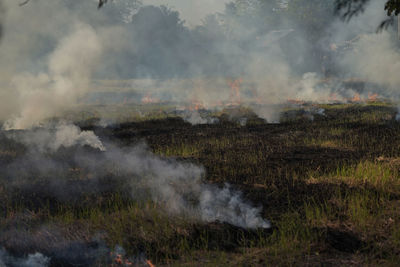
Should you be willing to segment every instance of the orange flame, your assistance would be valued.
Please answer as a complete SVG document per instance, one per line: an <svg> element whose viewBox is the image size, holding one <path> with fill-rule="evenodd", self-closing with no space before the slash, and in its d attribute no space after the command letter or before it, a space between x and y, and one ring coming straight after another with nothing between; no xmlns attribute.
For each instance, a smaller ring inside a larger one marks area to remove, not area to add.
<svg viewBox="0 0 400 267"><path fill-rule="evenodd" d="M361 98L359 93L355 93L354 97L350 100L353 102L361 102Z"/></svg>
<svg viewBox="0 0 400 267"><path fill-rule="evenodd" d="M146 260L146 264L147 263L149 267L155 267L155 266L150 260Z"/></svg>
<svg viewBox="0 0 400 267"><path fill-rule="evenodd" d="M141 100L142 103L145 104L157 103L160 101L157 99L152 97L151 94L152 93L147 93Z"/></svg>
<svg viewBox="0 0 400 267"><path fill-rule="evenodd" d="M133 264L130 260L126 259L124 259L123 255L119 254L115 254L111 252L110 254L115 256L114 260L115 264L120 265L128 266L132 266Z"/></svg>
<svg viewBox="0 0 400 267"><path fill-rule="evenodd" d="M188 107L188 110L192 111L195 110L197 111L201 109L204 109L204 104L200 101L198 100L194 100L191 102L191 106Z"/></svg>
<svg viewBox="0 0 400 267"><path fill-rule="evenodd" d="M116 264L118 264L122 265L123 261L122 259L122 255L120 254L118 254L116 255L114 260Z"/></svg>
<svg viewBox="0 0 400 267"><path fill-rule="evenodd" d="M332 95L331 93L328 100L332 102L334 102L338 100L337 97L336 93L332 93Z"/></svg>
<svg viewBox="0 0 400 267"><path fill-rule="evenodd" d="M377 100L378 96L378 94L374 93L375 94L369 93L368 94L368 101L373 102L375 102Z"/></svg>

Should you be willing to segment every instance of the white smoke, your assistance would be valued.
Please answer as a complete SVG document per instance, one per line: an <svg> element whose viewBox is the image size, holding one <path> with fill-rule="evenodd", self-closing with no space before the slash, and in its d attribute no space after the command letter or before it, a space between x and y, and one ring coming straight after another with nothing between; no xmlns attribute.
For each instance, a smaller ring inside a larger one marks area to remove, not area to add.
<svg viewBox="0 0 400 267"><path fill-rule="evenodd" d="M77 126L63 122L60 122L54 125L48 125L24 131L6 131L5 133L7 137L22 143L27 146L32 147L42 152L48 151L53 152L57 151L61 147L68 148L77 145L82 146L86 145L105 152L106 149L98 137L91 131L83 131Z"/></svg>
<svg viewBox="0 0 400 267"><path fill-rule="evenodd" d="M269 223L260 216L261 208L255 208L244 200L240 192L232 189L229 185L225 185L222 189L215 185L203 183L202 179L205 175L203 167L170 159L162 158L148 151L147 147L142 145L122 149L107 143L107 150L97 154L73 149L73 155L67 160L49 156L47 152L54 152L58 147L89 144L104 151L104 147L96 136L91 132L80 132L76 126L66 125L56 126L54 132L44 129L6 132L6 135L27 146L31 151L18 161L10 165L6 170L7 176L19 183L27 176L28 182L34 177L53 173L49 186L46 193L62 199L66 193L70 198L83 193L87 194L94 190L101 190L102 184L93 184L105 179L121 179L132 192L132 198L138 201L146 201L149 197L173 215L187 216L196 220L208 222L219 221L246 228L269 228ZM68 176L70 169L78 168L91 175L91 185L82 192L74 192L75 188L69 188L63 179ZM23 164L24 170L19 167Z"/></svg>
<svg viewBox="0 0 400 267"><path fill-rule="evenodd" d="M92 27L86 24L77 23L71 33L60 41L54 52L50 55L47 63L48 67L48 72L35 75L30 73L19 74L14 77L12 84L14 89L18 94L20 109L18 113L14 114L12 119L7 120L4 125L4 129L25 129L36 125L43 120L50 117L58 115L65 109L69 108L75 104L79 97L81 97L88 91L89 81L93 68L100 56L102 47L99 39Z"/></svg>
<svg viewBox="0 0 400 267"><path fill-rule="evenodd" d="M192 124L193 125L202 124L206 124L208 123L207 119L203 118L197 110L193 111L191 111L186 113L183 117L184 121L186 121Z"/></svg>
<svg viewBox="0 0 400 267"><path fill-rule="evenodd" d="M358 40L354 44L354 51L348 53L341 59L341 64L354 74L366 81L378 84L389 88L393 90L398 88L400 84L400 78L398 74L400 70L400 52L393 41L393 37L387 31L379 34L367 34L360 36Z"/></svg>
<svg viewBox="0 0 400 267"><path fill-rule="evenodd" d="M219 1L211 0L194 1L182 0L145 0L143 4L156 5L165 5L179 11L183 19L191 26L195 26L201 24L202 20L208 15L212 13L222 12L224 9L226 4L232 0L217 0Z"/></svg>
<svg viewBox="0 0 400 267"><path fill-rule="evenodd" d="M182 117L184 121L188 122L193 125L206 124L214 124L219 122L218 118L213 117L208 114L206 114L203 116L201 115L199 111L195 110L194 111L188 110L186 110L183 115Z"/></svg>
<svg viewBox="0 0 400 267"><path fill-rule="evenodd" d="M40 253L29 254L26 258L17 258L10 255L4 249L0 249L0 267L16 266L21 267L45 267L49 266L50 260L51 259L45 256Z"/></svg>
<svg viewBox="0 0 400 267"><path fill-rule="evenodd" d="M345 24L338 22L332 26L332 30L333 34L332 39L336 42L334 46L345 47L344 51L336 54L335 62L340 66L346 78L357 78L367 83L371 83L379 86L379 90L371 93L378 93L380 96L389 97L393 100L397 101L399 97L399 93L400 79L398 74L400 70L400 52L398 42L397 32L392 28L377 33L377 28L380 22L388 18L383 9L385 1L380 0L378 1L370 1L366 7L365 12L351 20L349 24Z"/></svg>
<svg viewBox="0 0 400 267"><path fill-rule="evenodd" d="M67 147L78 145L88 145L94 148L96 148L102 151L106 150L99 138L91 131L81 131L76 125L61 124L56 127L55 137L54 138L54 142L50 142L51 146L50 146L53 151L57 150L60 146Z"/></svg>
<svg viewBox="0 0 400 267"><path fill-rule="evenodd" d="M246 203L242 198L240 192L232 191L229 185L225 185L224 189L220 189L215 187L211 187L202 191L200 198L200 206L202 219L209 222L218 221L227 222L234 225L246 228L270 228L270 223L259 216L261 208L256 208Z"/></svg>
<svg viewBox="0 0 400 267"><path fill-rule="evenodd" d="M299 83L299 89L297 93L295 98L304 101L310 101L314 102L327 101L332 93L329 87L320 87L318 86L321 80L317 73L305 73L302 79Z"/></svg>
<svg viewBox="0 0 400 267"><path fill-rule="evenodd" d="M268 228L270 224L259 215L261 210L245 202L241 196L240 192L233 190L227 185L221 189L216 186L203 183L201 178L205 175L203 168L192 164L182 163L175 161L161 158L151 153L144 146L138 146L128 151L122 151L116 148L110 149L105 153L106 157L106 161L102 163L98 161L95 163L104 166L110 165L129 177L138 177L141 183L134 179L130 180L134 196L139 188L135 188L138 184L145 185L150 191L153 200L158 203L163 204L168 211L174 214L181 214L200 219L207 222L216 221L227 222L234 225L246 228Z"/></svg>

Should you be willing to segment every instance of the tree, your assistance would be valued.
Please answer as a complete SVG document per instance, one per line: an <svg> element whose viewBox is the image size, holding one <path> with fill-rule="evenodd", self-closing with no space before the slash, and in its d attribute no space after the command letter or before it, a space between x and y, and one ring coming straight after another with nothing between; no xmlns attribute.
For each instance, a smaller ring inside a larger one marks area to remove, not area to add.
<svg viewBox="0 0 400 267"><path fill-rule="evenodd" d="M345 20L349 21L352 17L364 12L366 5L372 0L336 0L335 9L337 14L341 16ZM384 10L387 12L388 18L381 22L378 29L388 28L387 27L393 24L394 20L394 16L400 15L400 0L387 0L384 6Z"/></svg>
<svg viewBox="0 0 400 267"><path fill-rule="evenodd" d="M4 16L5 11L4 10L1 0L0 1L0 38L1 40L3 30L2 25L2 20Z"/></svg>

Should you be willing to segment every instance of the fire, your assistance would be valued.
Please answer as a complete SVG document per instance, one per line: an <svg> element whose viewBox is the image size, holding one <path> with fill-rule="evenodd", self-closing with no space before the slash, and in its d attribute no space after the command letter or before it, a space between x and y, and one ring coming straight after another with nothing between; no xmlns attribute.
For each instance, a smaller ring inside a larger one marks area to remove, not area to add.
<svg viewBox="0 0 400 267"><path fill-rule="evenodd" d="M201 109L204 109L205 106L204 105L201 101L197 100L193 100L191 103L191 105L188 109L188 110L193 111L193 110L197 111Z"/></svg>
<svg viewBox="0 0 400 267"><path fill-rule="evenodd" d="M122 265L123 263L122 255L120 254L118 254L116 255L114 260L116 264Z"/></svg>
<svg viewBox="0 0 400 267"><path fill-rule="evenodd" d="M353 102L361 102L361 98L359 93L355 93L354 97L350 100Z"/></svg>
<svg viewBox="0 0 400 267"><path fill-rule="evenodd" d="M235 105L240 105L241 100L240 97L240 90L243 79L241 78L233 80L228 80L227 82L231 89L231 96L230 94L231 103L232 105L237 104Z"/></svg>
<svg viewBox="0 0 400 267"><path fill-rule="evenodd" d="M132 262L128 259L124 259L124 256L121 254L117 254L112 252L110 253L114 258L114 262L116 265L129 266L133 266L133 262Z"/></svg>
<svg viewBox="0 0 400 267"><path fill-rule="evenodd" d="M124 259L124 255L120 254L118 254L111 252L111 256L114 257L114 262L116 265L127 266L133 266L134 264L135 263L127 259ZM152 261L148 259L144 261L149 267L155 267L155 265L151 262Z"/></svg>
<svg viewBox="0 0 400 267"><path fill-rule="evenodd" d="M155 266L150 260L146 260L146 264L147 263L149 267L155 267Z"/></svg>
<svg viewBox="0 0 400 267"><path fill-rule="evenodd" d="M332 102L336 102L338 99L336 93L331 93L329 97L329 101Z"/></svg>
<svg viewBox="0 0 400 267"><path fill-rule="evenodd" d="M369 93L368 94L368 101L373 102L377 101L378 95L379 94L373 93L375 94Z"/></svg>
<svg viewBox="0 0 400 267"><path fill-rule="evenodd" d="M144 104L148 104L157 103L160 101L157 99L152 97L151 94L152 93L147 93L141 100L141 102Z"/></svg>

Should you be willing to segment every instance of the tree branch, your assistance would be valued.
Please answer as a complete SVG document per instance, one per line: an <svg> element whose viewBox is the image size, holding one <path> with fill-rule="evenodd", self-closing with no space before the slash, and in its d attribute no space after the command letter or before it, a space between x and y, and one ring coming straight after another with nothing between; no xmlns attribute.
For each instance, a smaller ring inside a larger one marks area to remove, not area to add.
<svg viewBox="0 0 400 267"><path fill-rule="evenodd" d="M28 3L30 0L25 0L25 1L19 4L19 6L22 6Z"/></svg>

